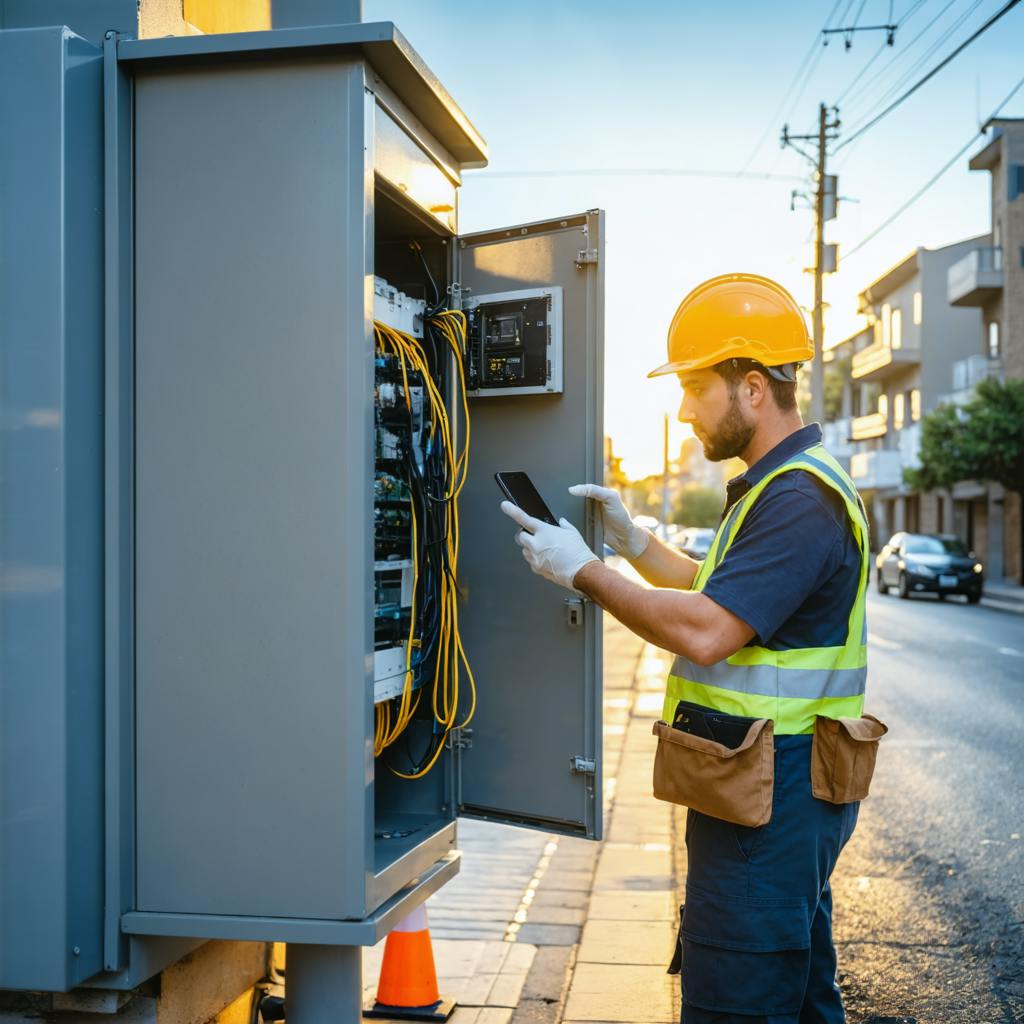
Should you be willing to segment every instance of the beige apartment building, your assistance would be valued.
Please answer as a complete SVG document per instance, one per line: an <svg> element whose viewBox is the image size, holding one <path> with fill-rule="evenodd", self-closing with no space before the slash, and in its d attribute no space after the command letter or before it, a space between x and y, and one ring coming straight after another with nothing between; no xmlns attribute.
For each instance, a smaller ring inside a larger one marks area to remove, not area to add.
<svg viewBox="0 0 1024 1024"><path fill-rule="evenodd" d="M904 470L919 466L920 417L948 398L976 349L982 325L979 310L951 308L947 296L948 270L988 241L987 235L936 249L918 248L860 292L858 308L867 318L867 327L831 350L832 360L849 360L847 415L826 431L830 435L847 432L850 473L864 497L872 525L872 543L879 548L894 531L957 531L983 550L987 550L987 512L975 516L975 509L957 509L957 502L948 496L918 493L904 484Z"/></svg>
<svg viewBox="0 0 1024 1024"><path fill-rule="evenodd" d="M1024 378L1024 119L994 119L987 124L988 142L969 160L969 169L990 172L991 237L987 245L980 246L948 269L948 301L954 308L978 310L981 320L972 364L958 381L951 399L964 402L979 379L985 376ZM964 481L955 488L952 496L958 501L987 502L990 512L989 577L1021 578L1021 504L1018 495L1002 493L1002 488Z"/></svg>
<svg viewBox="0 0 1024 1024"><path fill-rule="evenodd" d="M988 579L1019 578L1021 559L1021 508L1017 497L986 481L960 481L950 493L917 493L903 482L904 470L919 465L920 417L941 403L966 404L980 381L988 377L1024 377L1024 119L996 119L986 126L989 140L969 162L970 170L987 170L991 176L991 232L934 250L918 248L860 292L858 310L867 317L867 326L826 352L826 361L846 376L841 412L825 425L826 444L847 465L865 500L872 525L872 544L877 549L897 530L957 533L983 560Z"/></svg>

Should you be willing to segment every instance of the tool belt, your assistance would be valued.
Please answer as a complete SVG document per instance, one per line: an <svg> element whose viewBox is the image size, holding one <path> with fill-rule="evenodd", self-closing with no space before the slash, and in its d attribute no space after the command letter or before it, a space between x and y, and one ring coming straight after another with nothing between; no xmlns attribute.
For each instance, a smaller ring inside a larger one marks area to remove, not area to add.
<svg viewBox="0 0 1024 1024"><path fill-rule="evenodd" d="M651 732L658 738L653 774L653 796L735 824L756 827L767 824L771 817L774 782L774 723L769 719L749 719L719 713L680 701L672 726L663 720L655 723ZM868 794L879 742L888 728L872 715L865 715L858 719L816 718L811 758L811 783L813 796L838 805L863 800Z"/></svg>

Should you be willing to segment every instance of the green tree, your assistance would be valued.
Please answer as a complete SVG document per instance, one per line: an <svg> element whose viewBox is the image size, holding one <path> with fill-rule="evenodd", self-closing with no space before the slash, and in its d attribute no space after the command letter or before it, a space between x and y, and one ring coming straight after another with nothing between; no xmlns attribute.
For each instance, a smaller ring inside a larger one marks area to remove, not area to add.
<svg viewBox="0 0 1024 1024"><path fill-rule="evenodd" d="M958 480L979 479L997 482L1024 501L1024 380L1010 380L1004 383L991 378L980 382L970 400L960 409L948 405L940 406L922 420L920 469L905 472L906 481L912 486L926 490L951 488ZM1024 550L1024 516L1022 516L1020 542ZM1020 580L1024 584L1024 557L1021 557Z"/></svg>
<svg viewBox="0 0 1024 1024"><path fill-rule="evenodd" d="M720 491L696 484L684 486L673 508L672 517L674 523L688 527L717 527L721 513L724 497Z"/></svg>

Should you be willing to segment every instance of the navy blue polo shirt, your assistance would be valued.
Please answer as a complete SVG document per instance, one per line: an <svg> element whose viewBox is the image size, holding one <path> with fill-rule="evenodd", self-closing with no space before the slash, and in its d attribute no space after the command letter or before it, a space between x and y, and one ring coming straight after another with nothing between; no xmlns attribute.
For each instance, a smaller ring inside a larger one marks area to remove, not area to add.
<svg viewBox="0 0 1024 1024"><path fill-rule="evenodd" d="M792 470L775 477L765 488L744 519L734 541L705 584L703 593L747 623L756 633L752 643L775 650L839 646L847 640L848 623L858 587L861 556L843 500L835 490L804 470ZM774 469L797 454L821 442L821 427L815 423L795 431L727 485L727 509Z"/></svg>

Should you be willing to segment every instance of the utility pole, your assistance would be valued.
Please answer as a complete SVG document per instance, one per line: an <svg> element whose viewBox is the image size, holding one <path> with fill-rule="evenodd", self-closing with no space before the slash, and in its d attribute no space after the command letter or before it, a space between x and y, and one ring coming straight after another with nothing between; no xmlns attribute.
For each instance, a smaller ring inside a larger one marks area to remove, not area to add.
<svg viewBox="0 0 1024 1024"><path fill-rule="evenodd" d="M663 443L663 471L662 494L662 511L661 515L662 527L662 536L667 542L668 536L669 496L670 475L669 456L669 416L666 412L664 416Z"/></svg>
<svg viewBox="0 0 1024 1024"><path fill-rule="evenodd" d="M815 195L815 240L813 334L814 356L811 367L811 420L821 424L824 420L823 316L824 228L826 173L827 110L824 104L819 104L819 113L817 175L817 187Z"/></svg>
<svg viewBox="0 0 1024 1024"><path fill-rule="evenodd" d="M823 313L823 276L836 270L835 246L826 246L824 238L826 221L835 217L837 205L837 180L826 173L827 145L834 137L840 125L837 108L832 108L836 115L833 121L829 121L829 108L820 103L817 133L810 135L790 135L787 124L783 127L782 144L794 149L815 165L816 188L814 195L815 222L814 293L812 316L814 356L811 366L811 420L822 423L824 416ZM813 157L794 143L803 140L816 141L818 153Z"/></svg>

